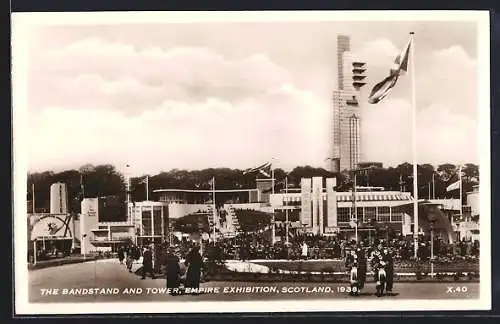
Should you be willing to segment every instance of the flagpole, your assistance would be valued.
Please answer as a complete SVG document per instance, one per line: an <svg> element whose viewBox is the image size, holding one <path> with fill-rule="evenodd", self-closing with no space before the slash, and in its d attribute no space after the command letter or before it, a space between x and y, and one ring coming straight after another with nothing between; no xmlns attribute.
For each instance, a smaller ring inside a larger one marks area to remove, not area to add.
<svg viewBox="0 0 500 324"><path fill-rule="evenodd" d="M271 167L271 176L272 192L273 196L275 194L275 190L274 185L275 187L274 178L274 158L272 158ZM273 245L275 244L276 240L276 233L275 218L275 214L273 211L272 222L273 222L272 227L272 241Z"/></svg>
<svg viewBox="0 0 500 324"><path fill-rule="evenodd" d="M286 175L285 180L285 191L287 199L286 207L285 211L286 219L286 243L288 246L289 242L289 222L288 203L288 175Z"/></svg>
<svg viewBox="0 0 500 324"><path fill-rule="evenodd" d="M274 158L270 159L272 160L271 165L271 181L272 189L272 193L274 196Z"/></svg>
<svg viewBox="0 0 500 324"><path fill-rule="evenodd" d="M131 198L130 196L131 194L130 192L131 188L129 167L130 167L127 163L126 168L126 195L127 213L127 219L131 224L132 222L130 210L130 206L129 206Z"/></svg>
<svg viewBox="0 0 500 324"><path fill-rule="evenodd" d="M215 192L215 177L213 177L212 180L212 191L213 209L213 233L214 237L213 239L215 244L216 240L216 211Z"/></svg>
<svg viewBox="0 0 500 324"><path fill-rule="evenodd" d="M418 244L419 224L418 201L418 193L417 160L417 111L416 107L415 64L415 55L414 36L414 32L410 32L411 42L410 47L411 53L411 57L410 61L411 65L411 77L412 99L412 134L413 168L413 190L414 202L413 206L414 210L414 257L417 258L418 254Z"/></svg>
<svg viewBox="0 0 500 324"><path fill-rule="evenodd" d="M358 226L357 207L356 201L357 199L356 195L357 179L357 171L355 168L354 172L353 183L353 207L354 211L353 212L355 223L355 230L356 244L358 244Z"/></svg>
<svg viewBox="0 0 500 324"><path fill-rule="evenodd" d="M147 175L146 178L146 184L145 182L146 188L146 201L149 201L149 175Z"/></svg>
<svg viewBox="0 0 500 324"><path fill-rule="evenodd" d="M85 197L85 193L83 179L83 173L80 173L80 184L82 196L82 199L86 198Z"/></svg>
<svg viewBox="0 0 500 324"><path fill-rule="evenodd" d="M36 184L32 183L32 210L33 208L32 213L35 214L35 185Z"/></svg>
<svg viewBox="0 0 500 324"><path fill-rule="evenodd" d="M432 196L434 200L435 198L435 174L433 171L432 178Z"/></svg>
<svg viewBox="0 0 500 324"><path fill-rule="evenodd" d="M463 200L462 189L462 165L460 165L459 168L459 179L460 197L460 215L462 218L463 214L463 203L462 198Z"/></svg>

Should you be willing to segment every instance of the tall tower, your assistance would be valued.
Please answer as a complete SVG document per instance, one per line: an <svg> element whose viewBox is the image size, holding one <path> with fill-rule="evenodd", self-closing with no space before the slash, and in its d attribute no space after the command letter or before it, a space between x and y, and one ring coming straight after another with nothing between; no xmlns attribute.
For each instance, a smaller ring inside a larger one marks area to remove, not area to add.
<svg viewBox="0 0 500 324"><path fill-rule="evenodd" d="M340 90L344 90L344 84L345 86L344 77L344 71L345 71L343 62L344 60L343 56L345 51L346 52L350 51L350 38L347 36L342 35L338 35L337 38L337 89Z"/></svg>
<svg viewBox="0 0 500 324"><path fill-rule="evenodd" d="M350 41L348 36L339 35L337 38L337 83L338 89L333 91L332 102L331 128L330 137L329 160L328 169L332 172L339 172L345 170L350 170L356 168L361 158L361 144L360 131L361 115L359 97L360 99L360 89L366 84L365 81L366 64L355 57L350 51Z"/></svg>

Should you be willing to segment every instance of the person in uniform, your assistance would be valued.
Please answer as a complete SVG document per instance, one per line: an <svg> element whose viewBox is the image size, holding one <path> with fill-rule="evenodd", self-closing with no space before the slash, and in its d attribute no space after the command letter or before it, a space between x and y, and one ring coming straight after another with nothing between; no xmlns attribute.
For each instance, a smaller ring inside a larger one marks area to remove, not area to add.
<svg viewBox="0 0 500 324"><path fill-rule="evenodd" d="M188 268L187 269L186 277L185 288L199 289L201 278L201 272L203 268L203 260L201 255L199 251L200 247L195 245L191 250L186 257L185 264Z"/></svg>
<svg viewBox="0 0 500 324"><path fill-rule="evenodd" d="M388 293L391 293L393 288L394 267L393 261L393 257L391 251L389 251L386 247L383 251L382 259L385 263L386 277L386 288Z"/></svg>
<svg viewBox="0 0 500 324"><path fill-rule="evenodd" d="M377 271L380 265L380 261L382 261L383 255L383 249L382 244L378 244L377 248L371 252L370 259L370 265L372 270L374 274L374 282L378 281L377 275Z"/></svg>
<svg viewBox="0 0 500 324"><path fill-rule="evenodd" d="M358 268L359 288L360 290L364 288L364 285L366 281L367 265L367 261L365 252L363 248L362 247L358 247L356 252L357 258Z"/></svg>

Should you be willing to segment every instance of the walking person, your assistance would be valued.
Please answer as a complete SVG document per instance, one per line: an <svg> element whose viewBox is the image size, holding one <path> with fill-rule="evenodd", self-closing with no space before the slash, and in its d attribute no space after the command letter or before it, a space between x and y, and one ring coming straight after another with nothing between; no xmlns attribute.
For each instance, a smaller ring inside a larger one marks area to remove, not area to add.
<svg viewBox="0 0 500 324"><path fill-rule="evenodd" d="M134 246L132 245L128 247L126 255L126 265L129 272L132 272L132 267L134 260Z"/></svg>
<svg viewBox="0 0 500 324"><path fill-rule="evenodd" d="M179 262L179 258L174 254L173 248L169 247L167 253L165 261L166 277L166 286L169 291L169 294L173 296L180 294L180 287L181 279L180 281L181 271Z"/></svg>
<svg viewBox="0 0 500 324"><path fill-rule="evenodd" d="M200 253L200 247L195 245L186 257L185 265L188 266L186 276L185 288L189 288L193 290L198 290L200 285L201 277L201 272L203 268L203 261L202 257Z"/></svg>
<svg viewBox="0 0 500 324"><path fill-rule="evenodd" d="M118 250L118 257L120 264L123 264L123 261L125 257L125 252L123 247L121 245Z"/></svg>
<svg viewBox="0 0 500 324"><path fill-rule="evenodd" d="M143 256L143 263L142 276L141 280L146 278L146 273L152 274L151 275L152 279L155 279L154 271L153 270L153 256L152 251L150 246L144 251Z"/></svg>

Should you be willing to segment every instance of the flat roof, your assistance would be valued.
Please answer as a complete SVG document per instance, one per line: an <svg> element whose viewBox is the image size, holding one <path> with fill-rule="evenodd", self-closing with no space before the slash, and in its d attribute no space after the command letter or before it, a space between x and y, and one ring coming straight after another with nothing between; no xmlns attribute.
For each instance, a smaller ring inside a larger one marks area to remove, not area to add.
<svg viewBox="0 0 500 324"><path fill-rule="evenodd" d="M153 192L175 192L204 193L213 193L213 190L201 189L189 190L191 189L155 189L157 190L153 190ZM215 190L216 194L218 191L219 193L224 192L243 192L258 191L258 189L230 189L228 190Z"/></svg>

